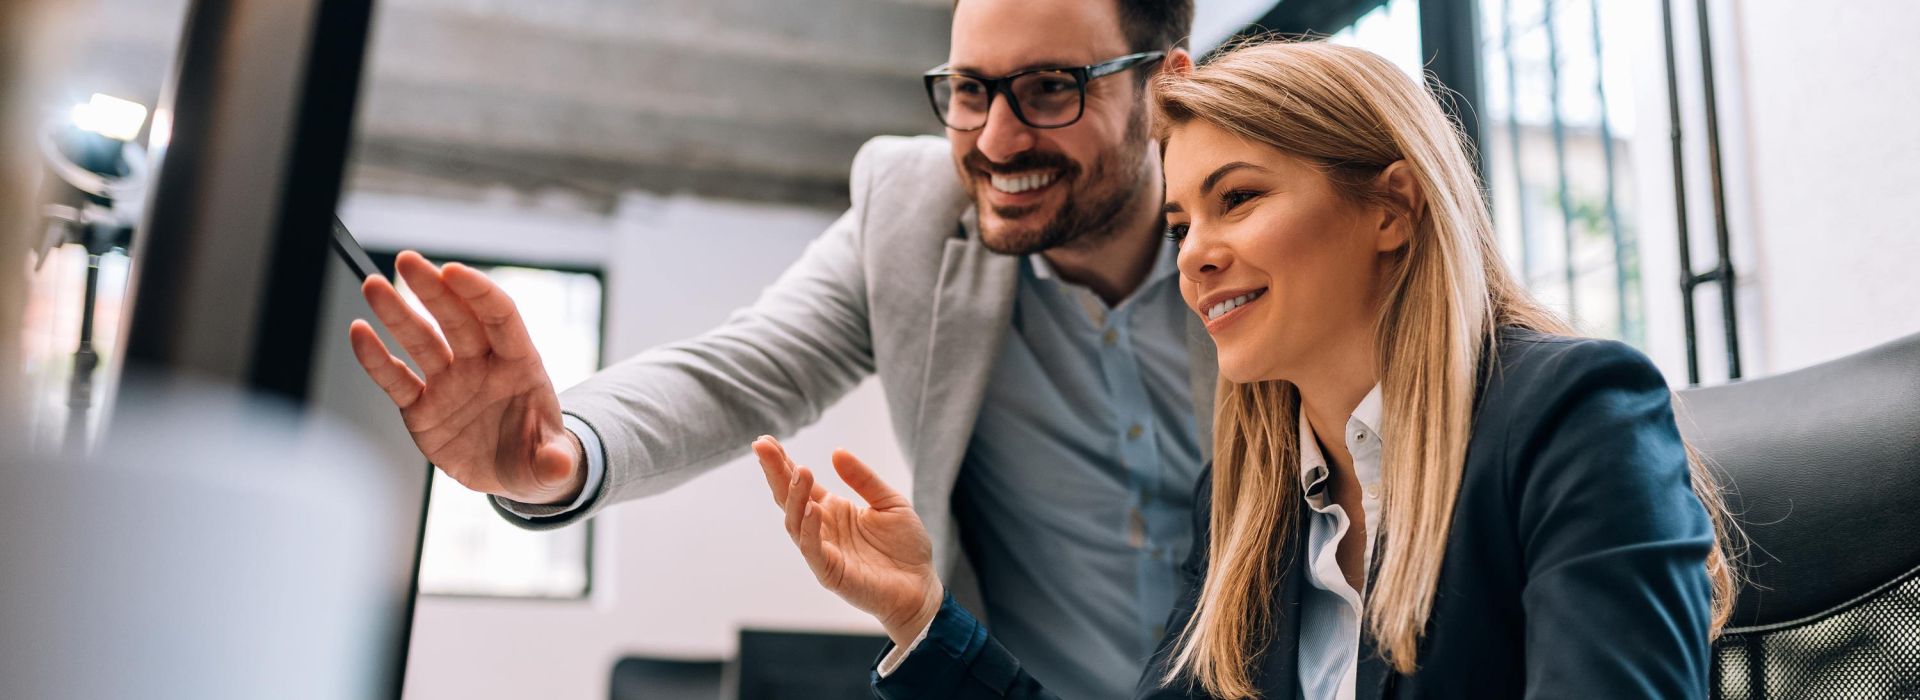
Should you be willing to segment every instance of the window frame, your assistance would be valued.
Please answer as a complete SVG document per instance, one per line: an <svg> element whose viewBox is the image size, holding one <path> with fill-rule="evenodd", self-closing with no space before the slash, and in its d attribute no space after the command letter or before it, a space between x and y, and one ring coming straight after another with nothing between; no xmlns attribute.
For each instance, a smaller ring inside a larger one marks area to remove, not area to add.
<svg viewBox="0 0 1920 700"><path fill-rule="evenodd" d="M585 582L577 595L517 595L478 593L440 593L420 590L419 572L427 544L425 536L435 480L429 475L421 508L420 541L415 553L414 596L448 600L523 601L534 602L575 603L593 599L596 581L596 528L592 518L576 525L586 530L583 545L585 549L584 568ZM518 267L574 274L586 274L595 278L601 285L601 303L596 326L599 341L596 348L596 370L606 368L609 288L605 271L602 267L542 262L538 263L478 255L443 253L415 248L416 252L439 264L455 262L474 267ZM373 262L388 279L396 279L395 261L399 251L385 248L367 250ZM429 463L427 469L436 469Z"/></svg>

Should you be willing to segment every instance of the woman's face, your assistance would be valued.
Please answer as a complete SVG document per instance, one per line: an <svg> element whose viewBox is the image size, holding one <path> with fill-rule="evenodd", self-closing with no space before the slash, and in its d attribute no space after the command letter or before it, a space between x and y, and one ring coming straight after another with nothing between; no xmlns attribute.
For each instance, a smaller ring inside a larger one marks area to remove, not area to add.
<svg viewBox="0 0 1920 700"><path fill-rule="evenodd" d="M1333 183L1315 165L1197 120L1173 128L1164 147L1168 233L1180 243L1181 292L1191 310L1201 315L1217 346L1221 376L1238 383L1280 379L1295 380L1332 354L1370 347L1382 280L1388 269L1386 254L1404 244L1406 226L1382 207L1360 205L1335 193ZM1403 164L1395 164L1381 177L1411 180Z"/></svg>

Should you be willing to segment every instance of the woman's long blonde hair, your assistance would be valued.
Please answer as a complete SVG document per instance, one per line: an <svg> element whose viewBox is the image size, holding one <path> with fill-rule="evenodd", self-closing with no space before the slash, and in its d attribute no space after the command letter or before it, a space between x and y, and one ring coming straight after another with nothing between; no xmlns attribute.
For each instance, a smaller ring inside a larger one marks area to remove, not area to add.
<svg viewBox="0 0 1920 700"><path fill-rule="evenodd" d="M1230 51L1187 73L1162 73L1153 86L1154 129L1163 144L1172 127L1197 120L1320 166L1341 195L1359 204L1394 206L1371 183L1387 165L1405 160L1424 194L1424 209L1406 213L1415 224L1391 271L1377 326L1376 354L1383 401L1383 517L1379 563L1367 599L1365 625L1384 657L1398 672L1409 673L1434 599L1468 444L1479 364L1500 327L1566 333L1567 326L1533 300L1502 264L1486 204L1459 132L1432 94L1386 59L1364 50L1319 42L1254 43ZM1288 531L1298 512L1298 394L1285 380L1237 384L1221 381L1216 406L1209 567L1196 609L1178 640L1164 682L1188 677L1219 698L1254 697L1249 668L1273 630L1269 607L1293 534ZM1713 630L1717 633L1731 611L1733 586L1723 546L1717 543L1708 565L1714 593ZM1694 459L1693 482L1720 534L1726 513L1709 473Z"/></svg>

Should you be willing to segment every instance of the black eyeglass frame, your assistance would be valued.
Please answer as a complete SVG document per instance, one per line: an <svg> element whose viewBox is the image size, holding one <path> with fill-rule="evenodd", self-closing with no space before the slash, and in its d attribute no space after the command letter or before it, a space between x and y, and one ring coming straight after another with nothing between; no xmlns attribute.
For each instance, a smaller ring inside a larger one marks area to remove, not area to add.
<svg viewBox="0 0 1920 700"><path fill-rule="evenodd" d="M1166 51L1148 51L1125 55L1093 65L1076 67L1052 67L1028 69L996 78L988 78L964 72L953 71L945 64L923 73L923 80L928 98L937 118L946 128L964 132L982 130L986 124L985 117L979 126L964 129L951 126L941 108L936 92L936 81L953 77L964 77L980 82L987 90L986 112L990 112L992 101L996 95L1004 95L1016 118L1029 127L1039 129L1063 128L1076 123L1084 115L1086 86L1093 80L1115 74L1166 57ZM1045 126L1035 124L1028 120L1012 90L1013 80L1035 73L1065 73L1074 77L1079 97L1077 111L1072 118L1060 124Z"/></svg>

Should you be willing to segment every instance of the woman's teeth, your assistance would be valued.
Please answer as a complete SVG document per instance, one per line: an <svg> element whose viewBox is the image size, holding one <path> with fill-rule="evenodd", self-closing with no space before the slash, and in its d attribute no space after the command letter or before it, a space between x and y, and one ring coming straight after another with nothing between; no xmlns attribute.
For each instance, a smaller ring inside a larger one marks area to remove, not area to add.
<svg viewBox="0 0 1920 700"><path fill-rule="evenodd" d="M1207 321L1213 321L1236 308L1262 296L1267 291L1263 289L1245 294L1219 303L1207 309Z"/></svg>
<svg viewBox="0 0 1920 700"><path fill-rule="evenodd" d="M1014 175L1008 175L990 174L990 182L995 189L1005 193L1019 193L1039 188L1050 184L1057 176L1057 172L1039 172Z"/></svg>

